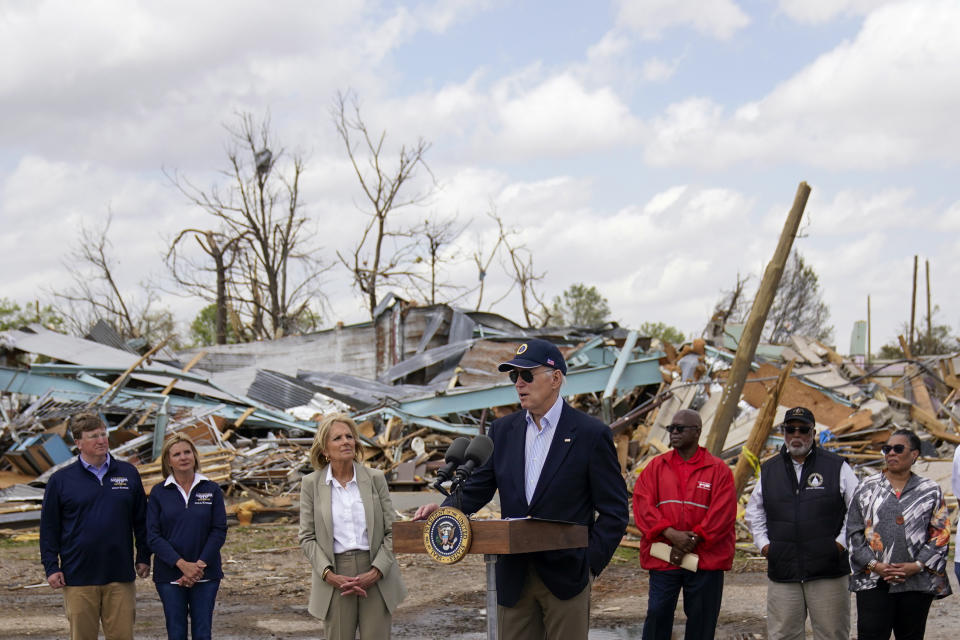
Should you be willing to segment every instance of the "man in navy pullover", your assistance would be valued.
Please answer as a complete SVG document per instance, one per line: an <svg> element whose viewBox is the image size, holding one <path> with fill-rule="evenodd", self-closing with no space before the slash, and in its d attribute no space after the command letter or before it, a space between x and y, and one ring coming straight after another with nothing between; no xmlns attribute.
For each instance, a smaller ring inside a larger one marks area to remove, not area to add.
<svg viewBox="0 0 960 640"><path fill-rule="evenodd" d="M70 626L70 640L96 640L101 622L106 640L132 640L135 606L135 576L148 577L150 553L147 544L145 520L146 500L140 477L134 466L110 457L106 428L99 416L92 413L79 413L70 418L69 426L80 453L77 461L52 475L47 485L41 512L40 543L41 558L50 587L64 589L65 610ZM136 566L134 566L134 533L136 537Z"/></svg>

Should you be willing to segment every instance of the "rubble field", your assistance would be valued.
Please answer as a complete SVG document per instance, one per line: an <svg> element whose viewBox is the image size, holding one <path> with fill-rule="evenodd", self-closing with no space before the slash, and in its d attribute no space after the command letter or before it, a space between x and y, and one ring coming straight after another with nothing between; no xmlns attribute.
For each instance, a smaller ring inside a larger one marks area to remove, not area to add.
<svg viewBox="0 0 960 640"><path fill-rule="evenodd" d="M296 544L297 526L288 522L230 528L224 552L226 574L218 599L214 625L217 637L226 639L257 638L302 639L323 637L320 624L306 612L310 575L309 567ZM423 555L402 554L398 558L409 593L394 617L394 637L401 639L450 638L484 638L484 568L481 556L470 555L454 566L439 565ZM0 543L0 639L50 639L66 637L68 628L63 612L62 596L47 587L24 588L44 581L35 540L15 541L9 537ZM648 581L637 560L636 551L623 548L594 585L592 605L592 638L605 639L639 638L646 605ZM739 553L734 570L726 574L723 607L717 638L764 638L765 576L762 562ZM146 640L165 639L163 615L151 580L138 580L136 638ZM953 638L960 619L960 609L953 596L933 603L926 637L932 640ZM676 636L682 638L683 606L678 609Z"/></svg>

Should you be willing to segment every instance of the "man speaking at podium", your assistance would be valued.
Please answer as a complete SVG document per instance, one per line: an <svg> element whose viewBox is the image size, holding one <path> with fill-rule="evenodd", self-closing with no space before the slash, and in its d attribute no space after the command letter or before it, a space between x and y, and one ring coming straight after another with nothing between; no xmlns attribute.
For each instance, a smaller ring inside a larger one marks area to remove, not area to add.
<svg viewBox="0 0 960 640"><path fill-rule="evenodd" d="M521 410L493 422L488 433L494 443L493 455L464 483L462 510L471 514L489 502L499 488L502 518L532 517L587 525L589 533L589 547L583 548L500 556L497 561L498 638L585 640L588 636L591 581L606 567L624 533L628 519L627 495L609 428L600 421L567 405L560 396L567 365L557 347L548 341L533 338L520 345L513 359L499 365L500 372L507 372L517 391ZM425 519L437 508L436 503L419 507L414 519ZM443 505L453 504L449 497Z"/></svg>

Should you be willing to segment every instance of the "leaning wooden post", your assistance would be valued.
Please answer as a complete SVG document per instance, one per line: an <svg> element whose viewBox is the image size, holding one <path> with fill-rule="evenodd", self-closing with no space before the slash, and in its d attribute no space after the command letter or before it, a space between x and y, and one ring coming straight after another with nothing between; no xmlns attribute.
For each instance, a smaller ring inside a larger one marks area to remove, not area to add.
<svg viewBox="0 0 960 640"><path fill-rule="evenodd" d="M915 318L917 285L918 257L916 254L914 257L912 290L910 318L910 331L907 342L912 352L914 344Z"/></svg>
<svg viewBox="0 0 960 640"><path fill-rule="evenodd" d="M796 360L792 359L782 370L776 383L769 391L764 403L757 416L747 440L743 446L734 471L734 479L738 497L750 477L759 470L759 459L772 429L780 398L794 366Z"/></svg>
<svg viewBox="0 0 960 640"><path fill-rule="evenodd" d="M748 373L770 308L783 273L811 190L806 182L801 182L796 192L795 199L784 226L773 257L767 266L738 346L716 415L707 440L707 448L713 455L719 455L725 442Z"/></svg>

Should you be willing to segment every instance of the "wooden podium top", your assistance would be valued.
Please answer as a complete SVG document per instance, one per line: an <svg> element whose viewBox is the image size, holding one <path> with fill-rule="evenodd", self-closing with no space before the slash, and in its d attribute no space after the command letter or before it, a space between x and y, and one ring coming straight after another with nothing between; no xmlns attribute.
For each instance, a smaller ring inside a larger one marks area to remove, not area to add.
<svg viewBox="0 0 960 640"><path fill-rule="evenodd" d="M588 547L588 533L586 525L581 525L532 519L518 520L474 520L470 522L473 539L468 554L516 554L572 548ZM395 521L393 525L393 553L426 553L423 541L423 531L426 521Z"/></svg>

